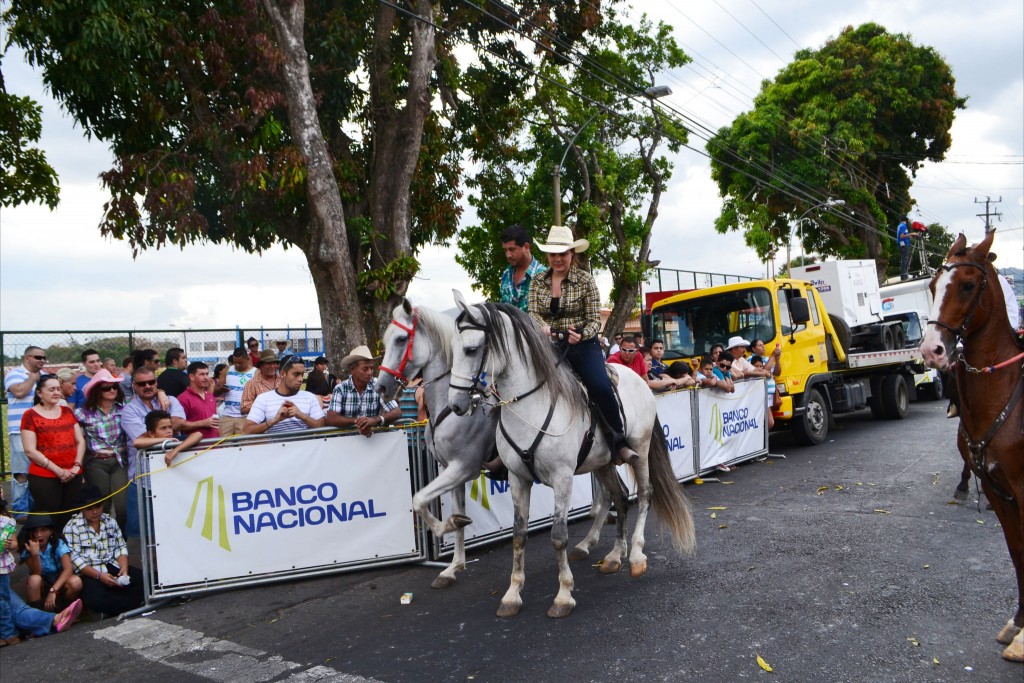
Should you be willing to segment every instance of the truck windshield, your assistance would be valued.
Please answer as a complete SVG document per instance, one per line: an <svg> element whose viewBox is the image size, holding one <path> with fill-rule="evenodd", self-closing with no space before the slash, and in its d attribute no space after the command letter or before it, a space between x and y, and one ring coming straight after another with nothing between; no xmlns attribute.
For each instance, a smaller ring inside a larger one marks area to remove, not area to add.
<svg viewBox="0 0 1024 683"><path fill-rule="evenodd" d="M776 338L772 295L766 288L753 288L700 297L695 299L657 306L652 314L653 337L664 340L666 349L665 359L673 359L707 354L714 343L726 343L730 336L740 336L749 341L756 339L767 341Z"/></svg>

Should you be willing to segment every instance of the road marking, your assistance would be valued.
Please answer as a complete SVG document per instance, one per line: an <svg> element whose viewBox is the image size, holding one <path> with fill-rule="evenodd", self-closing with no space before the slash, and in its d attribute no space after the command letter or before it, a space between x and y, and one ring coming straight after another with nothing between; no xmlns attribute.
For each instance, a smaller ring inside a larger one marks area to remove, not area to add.
<svg viewBox="0 0 1024 683"><path fill-rule="evenodd" d="M138 619L123 622L117 625L94 632L94 638L108 640L134 652L149 660L211 680L232 683L241 680L257 683L276 679L289 672L293 673L282 680L297 683L382 683L374 679L340 672L322 665L310 666L288 661L278 656L223 640L207 637L203 633L153 619Z"/></svg>

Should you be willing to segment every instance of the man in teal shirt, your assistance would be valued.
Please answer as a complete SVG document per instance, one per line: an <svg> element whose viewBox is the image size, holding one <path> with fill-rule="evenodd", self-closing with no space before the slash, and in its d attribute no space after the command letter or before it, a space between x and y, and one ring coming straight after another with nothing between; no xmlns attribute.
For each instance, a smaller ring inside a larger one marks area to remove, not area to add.
<svg viewBox="0 0 1024 683"><path fill-rule="evenodd" d="M509 266L501 275L500 294L501 301L519 307L523 312L527 311L530 284L533 278L546 270L545 266L532 257L530 236L522 226L515 224L506 229L501 236L502 247Z"/></svg>

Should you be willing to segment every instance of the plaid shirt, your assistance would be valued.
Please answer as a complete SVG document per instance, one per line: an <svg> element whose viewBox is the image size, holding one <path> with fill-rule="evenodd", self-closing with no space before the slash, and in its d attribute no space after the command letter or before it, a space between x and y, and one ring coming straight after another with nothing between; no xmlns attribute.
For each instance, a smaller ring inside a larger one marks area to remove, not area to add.
<svg viewBox="0 0 1024 683"><path fill-rule="evenodd" d="M385 401L377 390L377 378L372 378L363 392L359 394L351 377L336 386L331 395L328 411L350 418L379 416L399 407L397 401Z"/></svg>
<svg viewBox="0 0 1024 683"><path fill-rule="evenodd" d="M124 433L121 426L121 413L124 407L120 404L115 404L108 415L99 410L87 410L81 407L75 409L75 417L82 426L85 436L88 454L100 451L114 451L120 453L125 450L125 442Z"/></svg>
<svg viewBox="0 0 1024 683"><path fill-rule="evenodd" d="M524 312L528 312L528 305L530 284L534 277L546 271L547 267L543 265L535 258L531 258L531 262L518 286L514 284L513 280L515 267L510 266L502 273L500 285L500 301L517 306Z"/></svg>
<svg viewBox="0 0 1024 683"><path fill-rule="evenodd" d="M547 270L538 276L531 286L529 293L529 314L537 320L553 329L566 330L572 325L585 341L596 336L600 328L600 294L595 280L592 275L573 264L561 285L561 295L557 314L551 313L551 286L552 270Z"/></svg>
<svg viewBox="0 0 1024 683"><path fill-rule="evenodd" d="M100 528L98 533L91 528L80 511L70 519L64 529L65 539L71 551L71 559L77 573L81 573L87 566L102 571L108 562L115 564L121 555L127 555L127 547L119 527L110 515L103 514L100 519Z"/></svg>

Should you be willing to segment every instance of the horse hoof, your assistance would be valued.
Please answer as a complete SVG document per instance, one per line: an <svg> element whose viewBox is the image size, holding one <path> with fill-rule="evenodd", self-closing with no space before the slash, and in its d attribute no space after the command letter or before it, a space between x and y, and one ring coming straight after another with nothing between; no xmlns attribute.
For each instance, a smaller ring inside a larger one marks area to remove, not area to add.
<svg viewBox="0 0 1024 683"><path fill-rule="evenodd" d="M1013 619L1010 619L996 637L997 642L1004 645L1009 645L1022 629L1016 626Z"/></svg>
<svg viewBox="0 0 1024 683"><path fill-rule="evenodd" d="M471 524L472 520L467 516L459 514L455 514L450 517L449 521L456 529L460 529L465 527Z"/></svg>
<svg viewBox="0 0 1024 683"><path fill-rule="evenodd" d="M576 547L574 547L570 552L568 558L571 561L579 561L586 560L589 556L589 551Z"/></svg>
<svg viewBox="0 0 1024 683"><path fill-rule="evenodd" d="M630 571L631 577L636 578L642 576L646 573L647 569L647 560L642 560L644 561L633 563L631 564Z"/></svg>
<svg viewBox="0 0 1024 683"><path fill-rule="evenodd" d="M547 616L551 618L561 618L569 616L572 612L575 605L571 603L569 604L563 604L555 603L547 610Z"/></svg>
<svg viewBox="0 0 1024 683"><path fill-rule="evenodd" d="M505 618L517 616L522 606L518 604L512 604L502 603L497 612L497 617Z"/></svg>
<svg viewBox="0 0 1024 683"><path fill-rule="evenodd" d="M966 501L968 497L968 490L962 490L958 488L954 491L954 499L961 501Z"/></svg>
<svg viewBox="0 0 1024 683"><path fill-rule="evenodd" d="M450 587L456 583L456 579L452 577L440 575L435 578L431 584L431 588L438 589L444 589Z"/></svg>
<svg viewBox="0 0 1024 683"><path fill-rule="evenodd" d="M1001 657L1009 661L1024 663L1024 631L1020 632L1004 650Z"/></svg>
<svg viewBox="0 0 1024 683"><path fill-rule="evenodd" d="M621 568L621 562L617 560L615 561L610 561L604 560L599 567L599 572L605 574L610 574L617 573Z"/></svg>

